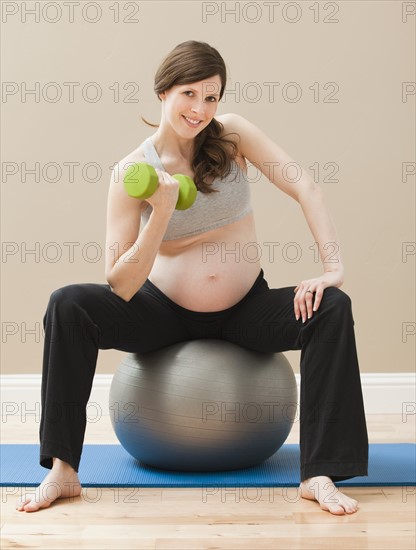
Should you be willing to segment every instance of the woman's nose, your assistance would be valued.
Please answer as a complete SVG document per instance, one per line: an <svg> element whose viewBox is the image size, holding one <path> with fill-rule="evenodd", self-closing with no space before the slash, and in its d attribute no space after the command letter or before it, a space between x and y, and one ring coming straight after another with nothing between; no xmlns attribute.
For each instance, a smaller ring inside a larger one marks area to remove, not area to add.
<svg viewBox="0 0 416 550"><path fill-rule="evenodd" d="M199 102L195 102L191 108L191 111L197 115L203 117L205 114L206 106L203 101Z"/></svg>

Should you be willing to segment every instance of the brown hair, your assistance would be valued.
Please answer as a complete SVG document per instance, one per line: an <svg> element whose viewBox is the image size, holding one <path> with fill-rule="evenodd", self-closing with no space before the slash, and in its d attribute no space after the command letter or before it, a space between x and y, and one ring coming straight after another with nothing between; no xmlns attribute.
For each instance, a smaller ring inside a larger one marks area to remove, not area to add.
<svg viewBox="0 0 416 550"><path fill-rule="evenodd" d="M191 40L179 44L165 57L156 73L154 81L154 90L159 100L159 94L175 85L188 84L219 75L221 80L220 101L225 90L227 77L226 67L223 59L217 50L205 42ZM194 181L199 191L206 193L215 192L204 179L209 176L214 179L227 176L231 170L231 160L235 158L238 149L234 142L219 136L224 128L223 124L213 118L208 126L201 131L195 138L194 153L191 163L194 174ZM150 123L141 116L144 123L153 127L159 127L159 125ZM233 150L231 157L228 148L229 144Z"/></svg>

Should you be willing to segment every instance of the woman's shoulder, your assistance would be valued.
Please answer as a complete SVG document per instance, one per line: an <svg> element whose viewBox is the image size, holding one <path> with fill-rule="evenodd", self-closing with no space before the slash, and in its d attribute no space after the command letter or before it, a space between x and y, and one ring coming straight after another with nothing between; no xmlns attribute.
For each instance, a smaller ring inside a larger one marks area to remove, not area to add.
<svg viewBox="0 0 416 550"><path fill-rule="evenodd" d="M249 134L251 130L257 128L250 120L239 114L235 113L225 113L227 114L222 114L214 118L222 124L224 128L224 133L234 133L243 136Z"/></svg>
<svg viewBox="0 0 416 550"><path fill-rule="evenodd" d="M145 142L142 142L139 146L129 153L122 159L118 162L119 166L123 167L123 165L126 165L126 169L132 163L146 162L146 159L143 146Z"/></svg>
<svg viewBox="0 0 416 550"><path fill-rule="evenodd" d="M235 131L238 125L238 117L241 116L234 113L223 113L225 114L218 115L214 117L217 121L221 123L223 127L223 133L224 135L229 133Z"/></svg>
<svg viewBox="0 0 416 550"><path fill-rule="evenodd" d="M241 151L240 142L241 137L239 132L240 126L240 117L244 120L242 116L235 113L225 113L227 114L222 114L215 117L214 118L223 125L223 130L221 135L227 136L227 139L232 139L237 148L237 153L234 159L243 171L247 171L247 166L243 155Z"/></svg>
<svg viewBox="0 0 416 550"><path fill-rule="evenodd" d="M235 144L238 149L237 157L243 157L241 150L241 131L243 127L242 122L246 121L241 115L234 113L226 113L214 117L217 121L221 123L223 127L223 132L222 130L221 136L227 136L227 139L231 139Z"/></svg>

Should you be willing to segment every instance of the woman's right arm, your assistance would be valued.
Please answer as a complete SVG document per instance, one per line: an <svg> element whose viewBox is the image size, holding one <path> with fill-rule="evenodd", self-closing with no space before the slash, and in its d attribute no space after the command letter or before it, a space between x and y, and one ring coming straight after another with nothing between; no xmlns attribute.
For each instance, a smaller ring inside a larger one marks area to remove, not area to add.
<svg viewBox="0 0 416 550"><path fill-rule="evenodd" d="M161 243L177 201L179 189L178 182L165 172L156 169L159 177L159 185L155 193L146 201L130 197L124 189L123 181L127 168L122 170L118 164L112 171L107 204L106 254L105 265L105 277L113 292L123 299L128 302L145 282L151 270ZM147 206L147 202L151 204L153 208L147 224L140 234L140 220L142 209Z"/></svg>

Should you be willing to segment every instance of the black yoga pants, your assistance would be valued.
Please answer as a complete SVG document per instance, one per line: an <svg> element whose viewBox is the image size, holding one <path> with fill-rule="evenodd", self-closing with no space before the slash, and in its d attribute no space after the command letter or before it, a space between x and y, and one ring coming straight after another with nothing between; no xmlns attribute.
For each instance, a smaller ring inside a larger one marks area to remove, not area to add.
<svg viewBox="0 0 416 550"><path fill-rule="evenodd" d="M51 294L43 320L45 332L41 394L40 465L52 469L52 457L58 457L78 471L86 427L86 408L91 392L99 350L115 349L127 352L147 352L182 341L204 338L219 338L250 349L265 352L281 352L301 349L299 418L300 426L300 481L314 476L327 475L334 481L368 475L368 440L350 297L338 287L325 288L320 306L308 321L294 319L294 286L270 289L261 270L251 289L238 303L227 309L215 312L197 312L181 307L166 296L148 279L128 303L113 292L109 285L91 283L71 284L58 289Z"/></svg>

